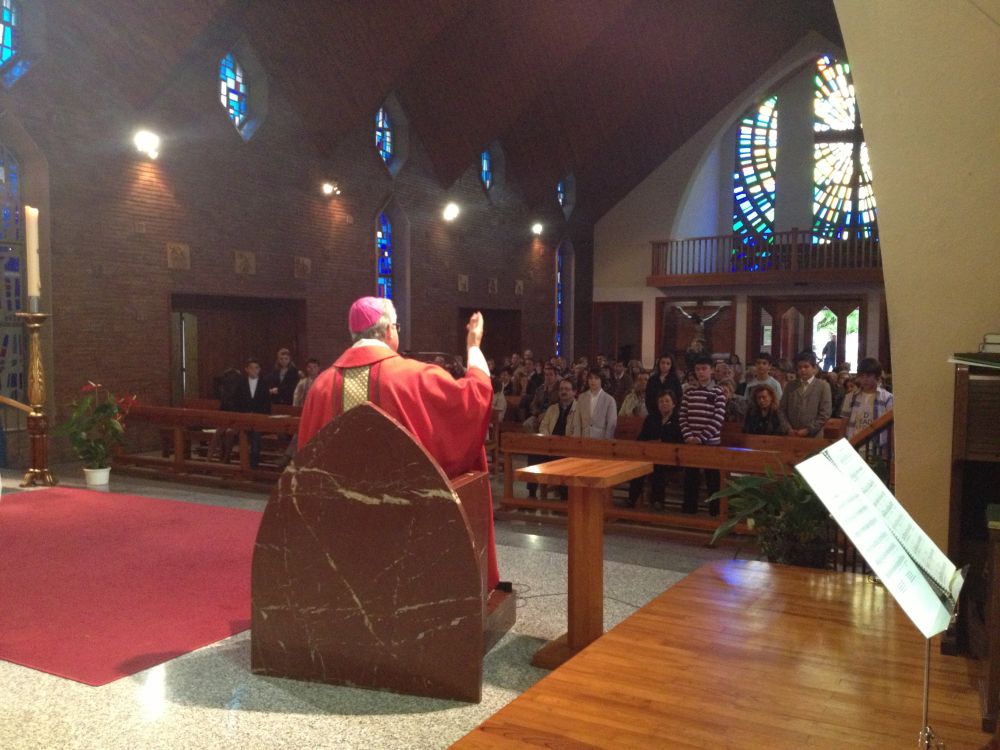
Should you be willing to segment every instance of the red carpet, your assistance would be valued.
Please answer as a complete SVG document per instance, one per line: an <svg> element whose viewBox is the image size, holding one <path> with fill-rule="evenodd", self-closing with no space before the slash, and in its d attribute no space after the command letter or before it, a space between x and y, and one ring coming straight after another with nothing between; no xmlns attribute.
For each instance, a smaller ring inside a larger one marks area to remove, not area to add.
<svg viewBox="0 0 1000 750"><path fill-rule="evenodd" d="M198 504L68 488L55 488L32 492L9 493L0 498L0 658L87 684L101 686L249 628L251 557L261 513Z"/></svg>

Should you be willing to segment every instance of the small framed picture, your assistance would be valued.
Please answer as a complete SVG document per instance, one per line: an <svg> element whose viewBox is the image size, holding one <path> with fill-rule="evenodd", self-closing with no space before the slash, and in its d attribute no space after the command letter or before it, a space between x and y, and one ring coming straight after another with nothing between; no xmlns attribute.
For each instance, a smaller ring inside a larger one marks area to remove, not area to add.
<svg viewBox="0 0 1000 750"><path fill-rule="evenodd" d="M514 292L515 296L523 296L524 292L524 281L520 279L515 280L514 288Z"/></svg>
<svg viewBox="0 0 1000 750"><path fill-rule="evenodd" d="M311 275L311 259L303 256L294 256L294 277L298 279L308 279Z"/></svg>
<svg viewBox="0 0 1000 750"><path fill-rule="evenodd" d="M234 251L234 269L237 274L248 275L256 275L256 262L255 253L247 251Z"/></svg>
<svg viewBox="0 0 1000 750"><path fill-rule="evenodd" d="M182 243L172 242L166 244L166 257L168 270L190 270L191 266L190 249L189 245Z"/></svg>
<svg viewBox="0 0 1000 750"><path fill-rule="evenodd" d="M459 274L457 278L457 288L459 292L469 292L469 276L466 274Z"/></svg>
<svg viewBox="0 0 1000 750"><path fill-rule="evenodd" d="M495 276L488 279L488 293L492 295L497 295L499 286L498 284L498 280Z"/></svg>

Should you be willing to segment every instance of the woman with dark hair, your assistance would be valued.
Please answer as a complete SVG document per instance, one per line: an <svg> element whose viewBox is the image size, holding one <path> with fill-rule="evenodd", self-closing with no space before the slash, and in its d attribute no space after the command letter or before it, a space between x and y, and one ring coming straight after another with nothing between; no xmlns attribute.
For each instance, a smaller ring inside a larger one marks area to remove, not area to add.
<svg viewBox="0 0 1000 750"><path fill-rule="evenodd" d="M786 419L779 411L776 393L772 385L764 383L756 386L753 390L751 396L751 402L745 418L743 432L747 434L787 436L790 428Z"/></svg>
<svg viewBox="0 0 1000 750"><path fill-rule="evenodd" d="M683 442L679 419L679 411L672 390L665 390L657 400L657 411L647 416L637 440L644 441L658 441L670 443L679 443ZM653 471L651 505L656 510L663 510L668 473L677 471L676 467L656 464ZM635 507L645 482L645 476L630 481L628 502L615 501L620 507Z"/></svg>
<svg viewBox="0 0 1000 750"><path fill-rule="evenodd" d="M674 395L674 404L681 404L681 382L675 370L674 363L674 357L667 352L659 356L646 388L645 399L647 414L653 415L658 414L657 400L662 393L669 391Z"/></svg>

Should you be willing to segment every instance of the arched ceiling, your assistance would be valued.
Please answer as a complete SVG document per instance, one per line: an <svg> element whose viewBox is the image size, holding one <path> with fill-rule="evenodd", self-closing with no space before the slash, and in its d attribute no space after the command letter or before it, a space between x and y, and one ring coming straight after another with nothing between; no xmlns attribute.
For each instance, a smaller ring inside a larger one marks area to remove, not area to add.
<svg viewBox="0 0 1000 750"><path fill-rule="evenodd" d="M229 44L242 34L250 42L275 89L295 108L320 154L330 154L337 141L360 122L369 121L387 94L394 92L428 153L437 177L446 188L477 160L480 150L496 140L503 145L507 165L533 207L554 200L554 183L571 172L576 176L577 206L595 221L810 31L843 45L832 0L285 0L55 0L76 25L77 41L97 49L97 64L139 109L150 104L192 52L208 44Z"/></svg>

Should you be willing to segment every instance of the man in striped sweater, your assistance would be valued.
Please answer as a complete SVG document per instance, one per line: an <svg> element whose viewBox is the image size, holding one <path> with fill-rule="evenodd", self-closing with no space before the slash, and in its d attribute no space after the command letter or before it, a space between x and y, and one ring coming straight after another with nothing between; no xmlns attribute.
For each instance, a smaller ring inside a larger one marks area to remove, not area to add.
<svg viewBox="0 0 1000 750"><path fill-rule="evenodd" d="M707 355L698 355L693 362L697 384L689 388L683 395L680 413L680 426L685 443L695 445L720 445L721 428L725 418L726 400L724 392L712 381L712 358ZM702 469L696 468L685 468L683 513L696 514ZM705 469L704 473L709 496L720 489L720 471ZM711 515L718 515L718 501L713 501L709 507Z"/></svg>

